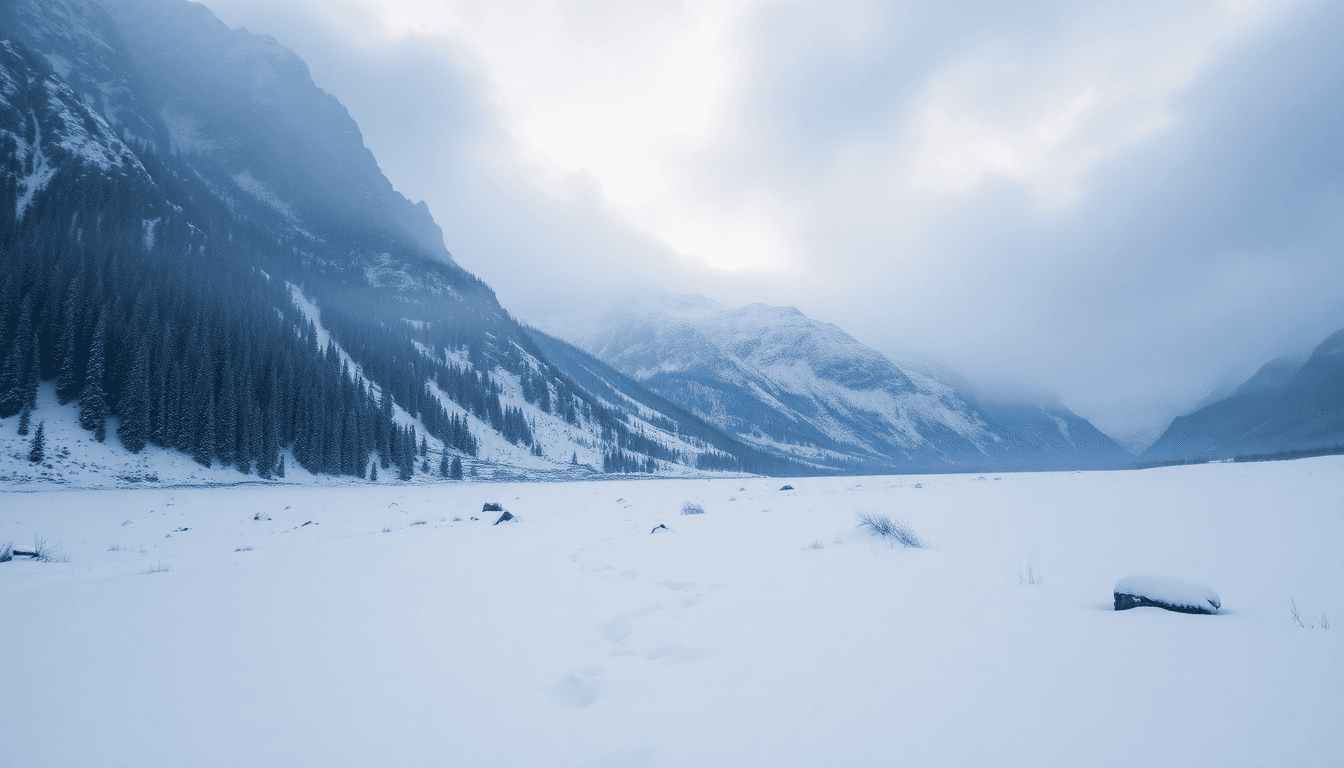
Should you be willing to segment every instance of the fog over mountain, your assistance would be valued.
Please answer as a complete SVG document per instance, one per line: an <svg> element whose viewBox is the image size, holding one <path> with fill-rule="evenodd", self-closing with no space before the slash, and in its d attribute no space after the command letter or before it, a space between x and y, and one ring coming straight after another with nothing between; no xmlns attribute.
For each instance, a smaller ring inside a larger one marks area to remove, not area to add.
<svg viewBox="0 0 1344 768"><path fill-rule="evenodd" d="M977 382L1005 380L1058 393L1069 407L1138 450L1216 390L1284 354L1304 354L1344 323L1341 193L1344 115L1344 10L1330 2L1144 3L1109 8L1073 3L762 2L637 5L578 2L500 4L284 0L207 0L225 22L267 32L303 56L317 81L349 107L388 176L413 199L426 200L458 261L487 281L515 313L537 322L591 307L633 281L738 305L794 306L892 357L908 350L944 361Z"/></svg>

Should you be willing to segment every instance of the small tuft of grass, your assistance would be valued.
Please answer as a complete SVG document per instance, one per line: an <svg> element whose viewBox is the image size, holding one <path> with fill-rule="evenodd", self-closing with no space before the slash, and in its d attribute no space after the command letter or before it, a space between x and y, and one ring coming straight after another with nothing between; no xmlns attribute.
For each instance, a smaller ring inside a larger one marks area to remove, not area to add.
<svg viewBox="0 0 1344 768"><path fill-rule="evenodd" d="M1309 626L1300 614L1299 610L1295 604L1295 600L1290 600L1290 616L1293 622L1302 628L1313 628L1329 629L1330 625L1328 615L1322 612L1316 620Z"/></svg>
<svg viewBox="0 0 1344 768"><path fill-rule="evenodd" d="M806 547L806 549L818 550L824 548L824 545L818 540L814 540L811 544Z"/></svg>
<svg viewBox="0 0 1344 768"><path fill-rule="evenodd" d="M160 561L147 570L141 573L142 575L146 575L158 573L167 572L171 570L171 565Z"/></svg>
<svg viewBox="0 0 1344 768"><path fill-rule="evenodd" d="M452 518L452 522L461 522L462 518L458 516L454 516L456 517Z"/></svg>
<svg viewBox="0 0 1344 768"><path fill-rule="evenodd" d="M390 527L388 527L384 526L381 530L381 532L386 533L392 532L391 531Z"/></svg>
<svg viewBox="0 0 1344 768"><path fill-rule="evenodd" d="M107 551L114 552L121 551L122 547L118 543L114 543L114 544L108 547Z"/></svg>
<svg viewBox="0 0 1344 768"><path fill-rule="evenodd" d="M683 503L681 510L681 515L693 515L704 514L705 512L704 508L700 505L689 501Z"/></svg>
<svg viewBox="0 0 1344 768"><path fill-rule="evenodd" d="M0 562L8 562L12 560L13 556L13 547L12 542L7 541L0 545Z"/></svg>
<svg viewBox="0 0 1344 768"><path fill-rule="evenodd" d="M31 555L37 562L54 563L68 563L71 559L57 546L50 543L46 537L39 536L35 536L34 545Z"/></svg>
<svg viewBox="0 0 1344 768"><path fill-rule="evenodd" d="M898 544L907 548L925 549L928 544L907 524L902 521L894 519L887 515L860 512L857 516L861 527L886 540L893 545Z"/></svg>
<svg viewBox="0 0 1344 768"><path fill-rule="evenodd" d="M426 521L422 520L418 520L411 523L412 526L423 525L427 524Z"/></svg>
<svg viewBox="0 0 1344 768"><path fill-rule="evenodd" d="M1020 566L1018 577L1020 585L1039 585L1043 583L1043 578L1039 572L1034 571L1034 566L1029 562L1024 568Z"/></svg>
<svg viewBox="0 0 1344 768"><path fill-rule="evenodd" d="M236 547L235 552L241 552L252 551L254 547L248 546L237 548Z"/></svg>

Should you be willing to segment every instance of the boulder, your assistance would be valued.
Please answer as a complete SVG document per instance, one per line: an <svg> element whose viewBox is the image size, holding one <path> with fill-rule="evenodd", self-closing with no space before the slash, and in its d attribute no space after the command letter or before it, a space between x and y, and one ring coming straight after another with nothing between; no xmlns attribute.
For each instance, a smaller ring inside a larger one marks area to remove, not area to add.
<svg viewBox="0 0 1344 768"><path fill-rule="evenodd" d="M497 525L502 522L513 520L516 518L509 512L505 510L502 515L491 525Z"/></svg>
<svg viewBox="0 0 1344 768"><path fill-rule="evenodd" d="M670 532L671 530L665 524L661 524L651 529L651 534L655 533L660 530L662 530Z"/></svg>
<svg viewBox="0 0 1344 768"><path fill-rule="evenodd" d="M1221 600L1217 592L1207 585L1196 581L1176 577L1156 576L1135 576L1122 579L1114 587L1114 610L1118 611L1141 607L1156 607L1171 611L1192 614L1216 614L1221 607Z"/></svg>
<svg viewBox="0 0 1344 768"><path fill-rule="evenodd" d="M778 490L783 491L789 491L794 490L793 486L789 485L784 485Z"/></svg>

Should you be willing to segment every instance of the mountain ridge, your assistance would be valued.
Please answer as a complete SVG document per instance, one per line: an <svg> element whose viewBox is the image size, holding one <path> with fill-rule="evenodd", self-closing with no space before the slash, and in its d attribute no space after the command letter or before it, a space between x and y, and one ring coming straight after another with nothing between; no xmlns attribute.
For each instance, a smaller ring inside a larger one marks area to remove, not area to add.
<svg viewBox="0 0 1344 768"><path fill-rule="evenodd" d="M650 289L636 291L585 336L584 348L621 371L749 444L811 462L852 463L891 470L1057 463L1070 453L1084 465L1124 462L1128 456L1106 436L1058 402L998 402L977 393L963 396L947 377L928 364L899 366L832 324L814 320L794 308L753 303L734 309L702 297L677 295ZM1004 428L984 421L987 413L1009 424Z"/></svg>

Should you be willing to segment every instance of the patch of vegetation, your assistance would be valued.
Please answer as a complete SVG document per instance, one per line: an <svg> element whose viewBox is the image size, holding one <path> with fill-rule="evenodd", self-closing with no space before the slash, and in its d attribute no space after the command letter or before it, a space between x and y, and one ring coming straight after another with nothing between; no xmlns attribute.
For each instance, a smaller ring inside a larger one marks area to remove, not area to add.
<svg viewBox="0 0 1344 768"><path fill-rule="evenodd" d="M860 512L857 516L861 527L886 540L893 545L898 544L907 548L923 549L927 547L926 542L907 524L902 521L894 519L887 515Z"/></svg>

